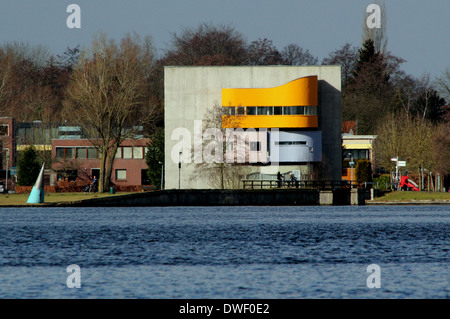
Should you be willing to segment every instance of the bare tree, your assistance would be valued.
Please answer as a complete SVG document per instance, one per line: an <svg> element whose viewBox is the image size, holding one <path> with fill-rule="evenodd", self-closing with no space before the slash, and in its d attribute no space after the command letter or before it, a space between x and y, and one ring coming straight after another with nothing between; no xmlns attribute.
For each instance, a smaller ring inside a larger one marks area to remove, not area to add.
<svg viewBox="0 0 450 319"><path fill-rule="evenodd" d="M192 152L195 168L194 173L191 177L191 180L207 177L210 185L215 188L222 189L234 189L239 188L242 177L248 174L248 167L242 164L249 160L248 151L249 142L245 139L242 128L236 132L232 129L228 129L222 128L222 107L215 105L206 112L202 122L203 126L201 131L205 132L202 136L202 152L201 156L194 148ZM227 122L228 126L238 126L238 123L232 120Z"/></svg>
<svg viewBox="0 0 450 319"><path fill-rule="evenodd" d="M313 65L318 65L318 58L312 55L308 50L303 48L296 44L290 44L283 48L281 52L282 64L287 65L294 65L299 66L306 65L304 66Z"/></svg>
<svg viewBox="0 0 450 319"><path fill-rule="evenodd" d="M342 88L344 89L352 75L355 66L355 64L358 58L358 50L356 47L352 47L351 43L346 43L340 48L330 53L328 57L324 58L322 62L323 65L341 65Z"/></svg>
<svg viewBox="0 0 450 319"><path fill-rule="evenodd" d="M154 109L148 98L148 80L153 61L153 50L148 39L143 41L136 35L127 35L118 45L112 40L107 39L103 33L93 40L91 51L82 53L80 60L73 73L67 92L67 98L65 102L65 113L67 121L82 128L87 137L97 149L101 155L99 186L99 192L105 191L109 186L115 155L119 146L125 139L134 137L137 127L151 121Z"/></svg>

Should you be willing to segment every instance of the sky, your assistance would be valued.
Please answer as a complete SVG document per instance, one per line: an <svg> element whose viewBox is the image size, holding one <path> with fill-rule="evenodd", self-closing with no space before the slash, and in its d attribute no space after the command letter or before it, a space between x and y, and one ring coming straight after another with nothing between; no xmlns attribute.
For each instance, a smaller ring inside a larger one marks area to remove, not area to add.
<svg viewBox="0 0 450 319"><path fill-rule="evenodd" d="M320 61L330 53L347 43L360 47L362 40L362 25L367 16L366 9L374 0L225 0L90 0L0 0L0 45L10 42L20 42L47 47L51 54L62 54L67 47L89 47L94 35L101 31L111 38L119 40L127 33L134 32L142 36L152 35L155 46L161 54L169 47L172 34L179 33L185 28L195 28L201 23L223 24L232 26L244 35L249 42L262 38L270 39L280 49L293 42L308 50ZM407 60L401 67L406 73L418 77L429 74L431 78L441 75L450 64L450 0L386 0L387 23L388 49L393 55ZM70 14L65 11L70 4L78 4L81 10L81 28L68 28L66 22Z"/></svg>

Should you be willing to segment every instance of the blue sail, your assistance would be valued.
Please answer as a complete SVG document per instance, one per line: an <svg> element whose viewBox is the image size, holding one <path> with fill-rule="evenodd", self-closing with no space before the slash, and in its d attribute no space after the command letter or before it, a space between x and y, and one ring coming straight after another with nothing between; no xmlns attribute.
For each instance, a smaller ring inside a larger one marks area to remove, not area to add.
<svg viewBox="0 0 450 319"><path fill-rule="evenodd" d="M40 203L44 203L44 197L45 193L44 186L44 171L45 163L44 163L39 174L35 184L33 187L29 197L27 201L27 203L36 204Z"/></svg>

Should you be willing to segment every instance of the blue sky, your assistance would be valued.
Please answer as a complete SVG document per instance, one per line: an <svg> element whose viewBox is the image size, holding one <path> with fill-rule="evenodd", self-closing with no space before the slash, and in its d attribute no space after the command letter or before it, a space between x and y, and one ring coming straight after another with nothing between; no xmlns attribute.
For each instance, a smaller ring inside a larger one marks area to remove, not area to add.
<svg viewBox="0 0 450 319"><path fill-rule="evenodd" d="M220 0L167 0L163 1L139 0L1 0L0 7L0 43L16 41L46 46L52 53L61 54L67 46L89 46L93 35L103 30L111 38L120 39L124 34L134 31L143 36L152 35L156 48L161 49L167 48L172 33L179 32L185 27L195 27L204 22L232 25L250 41L260 38L269 38L279 49L290 43L295 43L307 49L321 60L330 52L349 42L356 46L361 44L362 26L366 7L375 1L355 0ZM388 49L391 53L408 61L402 67L407 73L419 77L426 73L433 77L440 75L446 67L450 66L450 2L446 0L386 0L387 18ZM81 29L68 29L65 21L69 15L66 11L67 6L72 3L81 6Z"/></svg>

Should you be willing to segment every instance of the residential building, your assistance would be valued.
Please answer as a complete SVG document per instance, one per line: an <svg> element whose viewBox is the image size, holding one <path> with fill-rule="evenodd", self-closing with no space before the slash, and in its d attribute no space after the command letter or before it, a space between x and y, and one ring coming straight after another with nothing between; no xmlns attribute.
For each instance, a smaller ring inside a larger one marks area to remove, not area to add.
<svg viewBox="0 0 450 319"><path fill-rule="evenodd" d="M51 185L55 185L58 180L65 179L69 181L81 180L87 183L96 176L98 179L100 172L100 155L92 142L86 139L54 139L52 142L52 167L54 174L51 180ZM111 181L114 185L121 186L129 186L148 185L147 172L148 167L145 161L146 146L150 139L126 139L120 146L117 151L112 172Z"/></svg>

